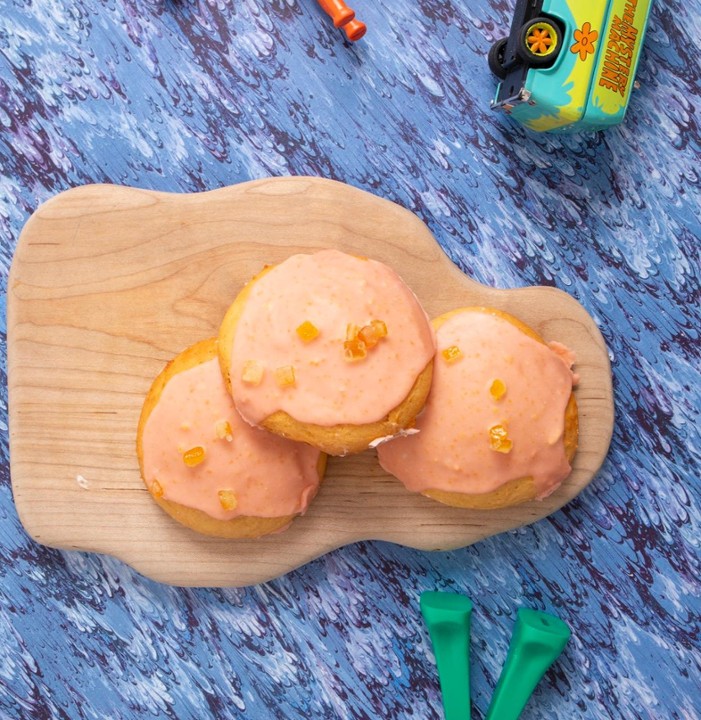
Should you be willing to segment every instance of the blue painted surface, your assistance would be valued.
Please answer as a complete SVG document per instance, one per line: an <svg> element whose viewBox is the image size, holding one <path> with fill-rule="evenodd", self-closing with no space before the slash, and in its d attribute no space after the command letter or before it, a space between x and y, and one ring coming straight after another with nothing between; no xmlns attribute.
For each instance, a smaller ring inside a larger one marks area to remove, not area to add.
<svg viewBox="0 0 701 720"><path fill-rule="evenodd" d="M2 388L0 494L0 718L440 718L440 701L432 654L417 603L422 590L443 589L467 593L475 603L472 646L474 718L486 711L508 644L517 606L530 606L559 614L573 628L573 639L523 715L527 718L701 718L701 474L699 425L701 348L699 157L701 0L657 0L626 124L605 134L559 137L534 136L488 109L495 85L486 68L486 49L510 26L511 4L497 0L353 2L369 34L351 48L311 0L1 0L0 9L0 220L3 304L12 252L23 224L39 203L59 191L87 182L110 182L171 191L200 191L268 175L313 174L338 179L396 201L420 215L458 266L483 283L504 287L553 284L575 296L596 318L611 350L618 416L611 451L601 473L581 496L547 520L455 552L430 554L380 543L361 543L332 553L274 582L244 590L186 590L157 585L110 558L45 549L26 537L15 512L8 473L6 390ZM5 354L4 306L0 339Z"/></svg>

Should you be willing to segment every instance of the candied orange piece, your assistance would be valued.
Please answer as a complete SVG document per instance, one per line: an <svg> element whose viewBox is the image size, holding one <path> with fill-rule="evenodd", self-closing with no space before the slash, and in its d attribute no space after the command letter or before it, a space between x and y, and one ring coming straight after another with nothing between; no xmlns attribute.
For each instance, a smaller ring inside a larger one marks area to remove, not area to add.
<svg viewBox="0 0 701 720"><path fill-rule="evenodd" d="M370 324L363 327L358 333L358 338L363 341L368 349L375 347L381 339L387 335L387 328L385 323L380 320L373 320Z"/></svg>
<svg viewBox="0 0 701 720"><path fill-rule="evenodd" d="M262 380L264 373L264 369L260 364L255 361L249 360L244 363L242 371L242 382L253 385L259 385Z"/></svg>
<svg viewBox="0 0 701 720"><path fill-rule="evenodd" d="M382 338L387 336L388 332L386 324L381 320L371 320L371 325L375 331L378 337Z"/></svg>
<svg viewBox="0 0 701 720"><path fill-rule="evenodd" d="M230 490L222 490L218 492L218 496L220 504L224 510L233 510L237 508L238 502L236 494Z"/></svg>
<svg viewBox="0 0 701 720"><path fill-rule="evenodd" d="M495 451L506 454L512 450L513 445L512 441L508 437L506 428L501 424L493 425L489 430L489 434L490 448Z"/></svg>
<svg viewBox="0 0 701 720"><path fill-rule="evenodd" d="M378 343L380 338L377 336L371 326L365 326L358 332L358 339L364 343L367 349L371 349Z"/></svg>
<svg viewBox="0 0 701 720"><path fill-rule="evenodd" d="M498 401L505 395L506 391L506 385L502 379L496 378L492 383L489 390L490 394L493 399Z"/></svg>
<svg viewBox="0 0 701 720"><path fill-rule="evenodd" d="M385 323L380 320L372 320L369 324L360 328L356 325L352 324L347 324L346 339L344 343L344 356L347 361L355 361L364 359L367 355L367 352L376 346L380 340L387 335L387 328Z"/></svg>
<svg viewBox="0 0 701 720"><path fill-rule="evenodd" d="M151 494L156 498L161 498L164 494L164 490L160 483L157 479L153 479L155 480L151 483L150 490Z"/></svg>
<svg viewBox="0 0 701 720"><path fill-rule="evenodd" d="M233 432L232 428L230 424L227 420L219 420L215 425L215 431L217 439L225 439L230 443L233 439Z"/></svg>
<svg viewBox="0 0 701 720"><path fill-rule="evenodd" d="M463 356L462 352L458 346L454 345L444 349L441 354L444 359L448 364L452 364L458 360Z"/></svg>
<svg viewBox="0 0 701 720"><path fill-rule="evenodd" d="M183 454L183 460L186 466L191 467L195 467L204 461L206 453L204 447L200 446L196 446L187 450Z"/></svg>
<svg viewBox="0 0 701 720"><path fill-rule="evenodd" d="M305 321L295 329L299 338L305 343L310 342L317 338L320 331L314 324L309 321Z"/></svg>
<svg viewBox="0 0 701 720"><path fill-rule="evenodd" d="M365 343L357 337L344 341L344 357L346 361L352 362L364 359L367 355L367 349Z"/></svg>
<svg viewBox="0 0 701 720"><path fill-rule="evenodd" d="M295 374L293 366L284 366L277 368L274 372L275 378L278 385L283 388L295 385Z"/></svg>

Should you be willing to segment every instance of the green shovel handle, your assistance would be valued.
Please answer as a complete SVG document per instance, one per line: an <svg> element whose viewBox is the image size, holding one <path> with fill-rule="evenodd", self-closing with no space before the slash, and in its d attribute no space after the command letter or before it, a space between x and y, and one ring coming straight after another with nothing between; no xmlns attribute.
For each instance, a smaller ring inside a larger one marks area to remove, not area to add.
<svg viewBox="0 0 701 720"><path fill-rule="evenodd" d="M467 597L457 594L441 592L426 592L421 595L420 602L421 611L428 628L432 643L438 671L444 711L446 720L469 720L471 711L470 696L469 646L470 640L470 620L473 604Z"/></svg>
<svg viewBox="0 0 701 720"><path fill-rule="evenodd" d="M517 720L541 678L562 652L571 634L568 626L557 617L538 611L523 608L518 611L516 624L510 645L508 654L485 720Z"/></svg>

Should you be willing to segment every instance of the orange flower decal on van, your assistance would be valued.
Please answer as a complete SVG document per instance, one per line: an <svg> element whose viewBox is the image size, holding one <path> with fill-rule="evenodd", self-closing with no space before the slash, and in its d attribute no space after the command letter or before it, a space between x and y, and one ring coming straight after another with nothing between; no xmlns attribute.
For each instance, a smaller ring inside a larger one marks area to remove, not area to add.
<svg viewBox="0 0 701 720"><path fill-rule="evenodd" d="M574 30L574 37L576 41L571 47L570 51L575 54L579 54L580 60L585 61L588 55L595 52L594 44L598 37L598 31L592 30L590 22L585 22L580 30Z"/></svg>

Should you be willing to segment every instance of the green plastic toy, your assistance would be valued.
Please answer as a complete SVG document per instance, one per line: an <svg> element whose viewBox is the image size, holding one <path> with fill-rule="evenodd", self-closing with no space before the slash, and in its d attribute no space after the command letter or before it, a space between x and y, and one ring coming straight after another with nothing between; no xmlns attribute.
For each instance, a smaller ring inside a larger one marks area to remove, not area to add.
<svg viewBox="0 0 701 720"><path fill-rule="evenodd" d="M424 592L420 598L420 608L430 634L439 675L443 706L446 720L469 720L471 711L469 658L470 622L473 603L465 596L453 593L437 592Z"/></svg>
<svg viewBox="0 0 701 720"><path fill-rule="evenodd" d="M517 720L541 678L562 652L571 634L569 627L560 619L542 612L523 608L518 610L516 625L510 645L508 655L486 716L486 720Z"/></svg>
<svg viewBox="0 0 701 720"><path fill-rule="evenodd" d="M506 659L485 720L517 720L542 677L561 654L571 635L569 627L557 617L536 610L522 608L518 610L516 624ZM466 596L452 593L438 592L426 592L421 595L420 606L432 641L438 672L446 720L469 720L471 713L469 655L471 613L474 605Z"/></svg>

